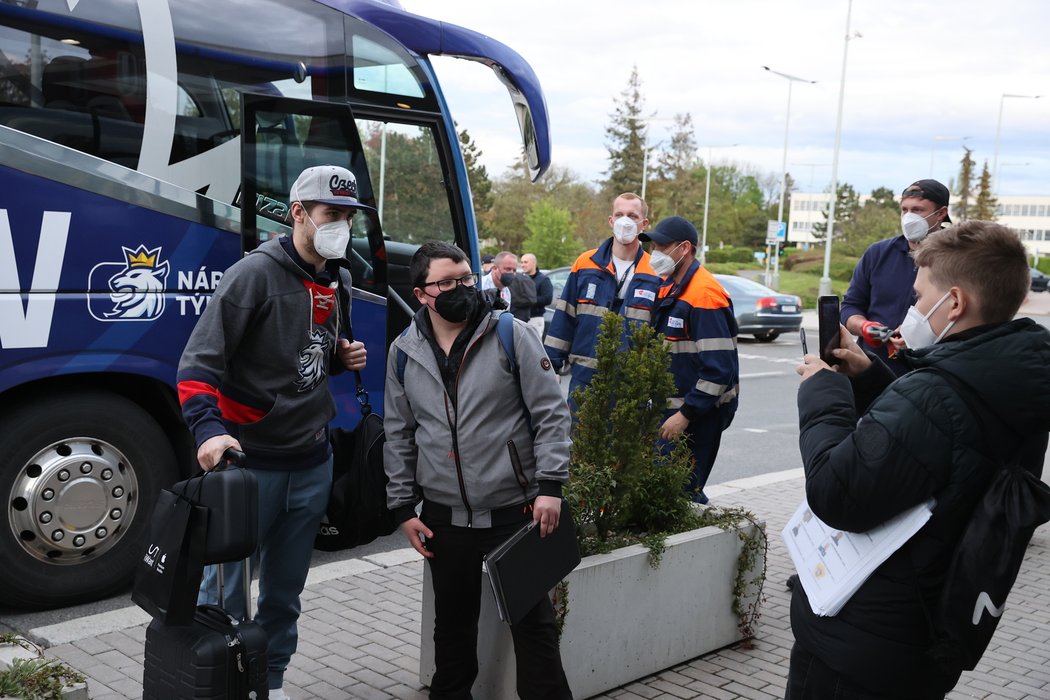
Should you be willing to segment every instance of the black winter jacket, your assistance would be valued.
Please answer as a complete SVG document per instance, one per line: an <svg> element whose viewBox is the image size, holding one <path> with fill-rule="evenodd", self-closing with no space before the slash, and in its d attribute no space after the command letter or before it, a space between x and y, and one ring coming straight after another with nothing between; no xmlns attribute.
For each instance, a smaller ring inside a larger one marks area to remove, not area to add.
<svg viewBox="0 0 1050 700"><path fill-rule="evenodd" d="M1041 474L1050 421L1050 332L1027 318L960 332L929 348L901 353L914 370L897 380L881 361L855 380L830 371L819 372L799 386L800 446L805 471L807 500L814 513L832 527L862 533L933 496L938 501L926 526L872 574L836 617L818 617L812 611L801 586L794 587L790 621L797 643L856 684L900 698L951 690L960 674L939 672L926 654L931 639L925 611L937 598L953 551L965 523L997 465L984 455L1003 455L1012 449L1021 449L1022 464L1036 474ZM978 418L943 376L921 369L932 366L951 373L971 386L1012 430L994 419L984 418L986 435Z"/></svg>

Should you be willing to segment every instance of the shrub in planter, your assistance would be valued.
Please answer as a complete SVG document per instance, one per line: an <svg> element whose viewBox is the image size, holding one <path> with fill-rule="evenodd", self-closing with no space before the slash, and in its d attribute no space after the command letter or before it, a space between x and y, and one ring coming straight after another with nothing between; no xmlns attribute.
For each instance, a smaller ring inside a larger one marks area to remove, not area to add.
<svg viewBox="0 0 1050 700"><path fill-rule="evenodd" d="M637 326L628 338L628 350L621 353L620 335L622 318L614 314L605 314L597 344L597 370L589 387L575 395L578 408L572 439L570 476L565 495L573 509L581 538L581 553L585 555L609 551L619 546L695 528L696 516L685 488L691 466L691 452L681 439L668 454L661 454L655 443L662 420L662 409L674 388L663 337L648 326Z"/></svg>
<svg viewBox="0 0 1050 700"><path fill-rule="evenodd" d="M583 556L606 552L630 544L643 543L650 551L650 566L658 567L666 536L710 525L736 530L743 541L734 591L734 612L740 616L740 628L745 638L753 637L753 626L759 615L758 603L764 578L764 565L757 574L749 574L759 554L765 562L766 538L762 527L743 529L749 524L757 524L753 515L743 509L695 506L685 489L692 466L692 455L682 436L667 452L658 449L657 438L667 400L675 389L664 337L646 325L635 326L628 336L626 350L621 346L622 317L608 312L603 319L596 349L596 372L589 387L574 395L578 408L573 432L570 477L565 489L577 526ZM747 606L740 602L747 599L754 601ZM750 595L757 588L759 595Z"/></svg>

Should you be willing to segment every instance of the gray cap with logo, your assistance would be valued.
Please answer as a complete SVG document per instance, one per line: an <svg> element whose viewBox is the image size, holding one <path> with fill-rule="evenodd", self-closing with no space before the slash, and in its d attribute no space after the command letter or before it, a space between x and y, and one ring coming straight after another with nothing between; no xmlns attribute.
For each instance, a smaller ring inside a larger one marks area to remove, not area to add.
<svg viewBox="0 0 1050 700"><path fill-rule="evenodd" d="M359 202L356 177L350 170L334 165L324 165L308 168L301 173L291 188L290 201L312 202L361 208L369 208Z"/></svg>

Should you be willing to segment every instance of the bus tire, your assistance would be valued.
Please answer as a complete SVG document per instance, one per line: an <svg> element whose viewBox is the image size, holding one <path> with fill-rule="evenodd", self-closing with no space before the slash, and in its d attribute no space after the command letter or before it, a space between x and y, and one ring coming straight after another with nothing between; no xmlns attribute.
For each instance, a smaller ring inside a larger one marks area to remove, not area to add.
<svg viewBox="0 0 1050 700"><path fill-rule="evenodd" d="M0 493L6 514L0 524L0 596L6 605L28 609L60 607L98 599L126 589L132 579L158 490L178 480L178 468L171 444L157 422L137 404L117 394L96 391L49 395L0 412Z"/></svg>

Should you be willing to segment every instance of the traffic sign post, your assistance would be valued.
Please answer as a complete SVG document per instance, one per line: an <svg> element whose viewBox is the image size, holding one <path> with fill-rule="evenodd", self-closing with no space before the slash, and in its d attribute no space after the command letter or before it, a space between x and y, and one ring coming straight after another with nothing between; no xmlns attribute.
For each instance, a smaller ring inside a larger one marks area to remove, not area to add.
<svg viewBox="0 0 1050 700"><path fill-rule="evenodd" d="M767 256L766 273L766 284L775 290L779 288L779 247L780 243L786 242L786 223L781 221L767 220L767 234L766 243L767 247L772 246L772 254L774 269L772 278L770 281L769 272L769 256Z"/></svg>

